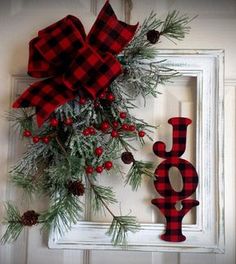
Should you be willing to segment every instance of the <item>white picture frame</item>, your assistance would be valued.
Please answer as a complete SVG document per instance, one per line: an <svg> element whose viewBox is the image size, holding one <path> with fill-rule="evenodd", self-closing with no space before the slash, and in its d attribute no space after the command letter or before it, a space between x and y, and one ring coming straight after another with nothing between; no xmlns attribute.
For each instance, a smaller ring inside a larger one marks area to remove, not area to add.
<svg viewBox="0 0 236 264"><path fill-rule="evenodd" d="M205 252L224 253L224 114L224 52L221 50L159 50L158 60L166 60L165 65L176 70L183 76L189 76L197 78L196 114L196 169L199 175L199 185L196 191L196 199L201 203L196 209L196 224L183 225L183 234L187 237L186 241L177 243L163 241L159 238L165 228L163 224L153 224L141 223L141 227L140 231L134 234L129 234L128 245L126 248L118 246L114 247L110 241L110 237L105 234L109 226L109 223L105 223L85 221L81 221L62 237L55 233L50 234L47 246L51 249L76 249L85 250L85 255L88 249L105 250L123 250L146 251L179 252ZM13 76L13 85L12 100L22 91L22 87L26 87L33 79L25 76Z"/></svg>

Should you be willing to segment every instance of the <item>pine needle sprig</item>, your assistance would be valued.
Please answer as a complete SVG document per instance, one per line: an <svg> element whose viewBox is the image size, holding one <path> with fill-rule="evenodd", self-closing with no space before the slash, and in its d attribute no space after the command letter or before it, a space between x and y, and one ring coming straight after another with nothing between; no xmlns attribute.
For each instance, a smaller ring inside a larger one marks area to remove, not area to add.
<svg viewBox="0 0 236 264"><path fill-rule="evenodd" d="M109 229L106 234L112 237L111 240L114 246L119 245L125 246L127 242L127 238L128 232L137 232L139 229L139 225L135 216L116 216L111 210L108 206L108 204L115 203L117 202L112 191L110 187L97 186L92 183L91 178L87 177L89 183L95 199L96 200L92 199L92 203L93 209L97 210L101 210L102 207L108 211L113 218L113 219L109 228Z"/></svg>
<svg viewBox="0 0 236 264"><path fill-rule="evenodd" d="M7 224L7 228L6 231L1 239L1 243L6 244L4 243L9 243L14 241L18 238L20 234L23 229L23 226L21 222L21 216L19 211L17 207L8 202L5 204L6 215L3 222Z"/></svg>
<svg viewBox="0 0 236 264"><path fill-rule="evenodd" d="M73 224L75 224L81 219L83 210L83 207L80 200L76 197L72 195L68 194L60 197L56 197L47 211L43 212L39 217L39 223L42 223L42 230L51 232L53 231L60 236L61 236L66 232L70 230Z"/></svg>
<svg viewBox="0 0 236 264"><path fill-rule="evenodd" d="M152 170L153 168L153 163L149 162L138 161L134 161L126 177L126 179L125 184L129 184L131 187L133 191L137 191L137 190L141 185L142 181L142 177L145 176L152 178L154 178L154 175Z"/></svg>
<svg viewBox="0 0 236 264"><path fill-rule="evenodd" d="M134 38L124 50L124 52L125 56L129 56L129 60L126 61L130 61L133 56L133 58L138 55L139 55L141 51L143 55L147 55L146 58L150 58L150 51L152 55L151 58L156 55L156 49L152 48L150 43L147 41L146 36L147 32L151 29L155 30L159 28L163 23L162 19L157 18L157 14L153 12L151 12L149 16L144 20L142 24L139 28ZM144 50L148 51L147 52L146 54ZM148 49L146 48L149 47Z"/></svg>
<svg viewBox="0 0 236 264"><path fill-rule="evenodd" d="M104 209L104 202L106 205L118 203L115 197L115 193L113 191L111 187L106 187L92 184L94 185L91 186L92 190L92 198L91 203L92 209L94 212L98 212L102 209Z"/></svg>
<svg viewBox="0 0 236 264"><path fill-rule="evenodd" d="M10 171L10 174L19 173L23 173L26 175L34 175L38 170L40 166L41 162L45 162L45 160L48 160L52 156L55 151L51 145L43 144L44 143L40 143L36 144L29 144L29 145L23 156L12 168Z"/></svg>
<svg viewBox="0 0 236 264"><path fill-rule="evenodd" d="M23 173L14 173L11 177L12 182L18 187L23 189L25 194L26 194L32 198L32 194L36 192L37 191L37 187L34 180L36 178L32 177L29 177L27 176Z"/></svg>
<svg viewBox="0 0 236 264"><path fill-rule="evenodd" d="M26 109L16 109L9 111L6 115L7 120L11 122L11 126L19 133L20 131L20 135L22 134L23 130L28 129L28 130L32 130L34 127L33 119L35 116L35 114L32 108L31 109L24 110Z"/></svg>
<svg viewBox="0 0 236 264"><path fill-rule="evenodd" d="M180 15L180 13L178 11L174 10L168 14L162 25L161 31L161 35L162 35L170 39L173 39L180 40L184 39L185 35L189 33L190 29L189 23L194 19L195 19L195 17L191 18L188 16L184 14L185 15Z"/></svg>
<svg viewBox="0 0 236 264"><path fill-rule="evenodd" d="M136 217L127 215L128 216L114 216L111 224L108 231L107 230L107 235L111 236L112 238L111 240L114 246L120 245L122 246L126 246L127 244L127 238L128 232L132 232L133 233L137 232L140 228L140 226L137 221Z"/></svg>

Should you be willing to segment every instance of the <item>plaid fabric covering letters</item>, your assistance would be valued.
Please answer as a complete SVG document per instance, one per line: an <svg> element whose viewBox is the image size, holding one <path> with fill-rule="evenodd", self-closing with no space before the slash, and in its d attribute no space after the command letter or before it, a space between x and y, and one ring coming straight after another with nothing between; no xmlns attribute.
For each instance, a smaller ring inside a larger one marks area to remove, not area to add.
<svg viewBox="0 0 236 264"><path fill-rule="evenodd" d="M38 36L30 41L29 46L29 55L28 74L33 77L38 78L48 78L48 79L33 83L13 104L13 108L28 107L36 107L37 121L40 127L44 122L57 107L73 99L78 95L88 96L94 99L103 91L108 88L114 79L121 74L122 70L120 63L115 57L131 40L134 35L138 25L129 25L118 20L108 0L100 12L87 37L82 24L78 18L70 15L44 29L39 31Z"/></svg>
<svg viewBox="0 0 236 264"><path fill-rule="evenodd" d="M173 142L171 151L167 152L166 147L164 143L159 141L154 144L153 149L154 153L158 156L162 158L166 159L170 157L178 157L182 156L185 151L186 147L187 126L192 123L190 119L186 118L180 118L176 117L178 118L172 118L168 120L168 123L172 125L173 127Z"/></svg>
<svg viewBox="0 0 236 264"><path fill-rule="evenodd" d="M179 158L185 152L186 146L187 125L191 124L191 120L187 118L176 117L169 119L168 123L172 124L173 128L173 146L171 151L166 152L164 142L156 142L153 146L153 150L156 155L166 159L161 162L155 171L155 177L154 186L157 191L163 198L157 198L152 200L153 204L158 207L166 219L166 228L165 233L161 235L161 239L166 240L164 241L179 242L183 241L187 238L182 233L182 219L191 209L199 204L198 200L190 199L186 199L195 192L198 184L198 175L193 165L186 160ZM177 167L182 177L183 183L183 187L181 191L177 192L172 187L169 178L169 169L172 167ZM176 202L181 202L182 207L179 211L176 207Z"/></svg>

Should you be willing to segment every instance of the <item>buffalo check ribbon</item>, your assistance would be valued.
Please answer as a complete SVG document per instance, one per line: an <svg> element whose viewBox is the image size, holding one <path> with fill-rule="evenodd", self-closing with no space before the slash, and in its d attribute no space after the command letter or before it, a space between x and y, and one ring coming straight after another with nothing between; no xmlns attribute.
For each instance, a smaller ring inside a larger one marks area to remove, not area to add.
<svg viewBox="0 0 236 264"><path fill-rule="evenodd" d="M130 42L134 35L138 25L130 25L118 20L108 0L101 10L87 37L84 28L79 19L70 15L38 32L38 36L30 41L29 46L29 53L28 74L33 77L46 79L35 82L13 103L13 108L30 107L36 107L37 122L40 127L57 107L62 105L80 95L84 95L94 99L112 83L122 72L122 68L120 63L115 56L121 52L126 45Z"/></svg>

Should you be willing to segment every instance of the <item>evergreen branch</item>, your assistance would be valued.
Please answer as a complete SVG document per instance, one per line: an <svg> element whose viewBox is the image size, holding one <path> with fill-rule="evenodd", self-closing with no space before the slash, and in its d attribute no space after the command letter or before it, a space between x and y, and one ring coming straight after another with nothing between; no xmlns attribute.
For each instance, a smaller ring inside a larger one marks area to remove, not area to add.
<svg viewBox="0 0 236 264"><path fill-rule="evenodd" d="M93 211L97 212L101 210L103 208L101 207L106 207L106 208L112 216L113 214L110 210L107 205L117 203L117 200L115 199L115 195L111 187L105 187L92 184L91 187L93 191L92 194L93 194L92 203L92 207Z"/></svg>
<svg viewBox="0 0 236 264"><path fill-rule="evenodd" d="M19 211L17 207L7 202L5 206L6 212L6 216L4 219L4 223L8 224L7 225L7 228L2 238L1 239L1 243L6 244L4 243L9 243L15 241L19 236L22 230L23 230L23 226L21 222L21 216Z"/></svg>
<svg viewBox="0 0 236 264"><path fill-rule="evenodd" d="M196 17L190 18L186 15L180 15L178 11L174 10L174 11L168 14L165 20L162 25L161 31L161 35L165 36L165 37L178 40L182 40L185 36L185 35L189 33L190 29L190 26L187 25Z"/></svg>
<svg viewBox="0 0 236 264"><path fill-rule="evenodd" d="M126 246L127 244L127 238L128 232L130 232L134 233L138 231L140 227L140 226L137 222L137 221L136 217L132 216L114 216L111 224L108 231L107 230L107 235L111 236L112 238L112 240L111 240L114 245L115 246L119 245Z"/></svg>
<svg viewBox="0 0 236 264"><path fill-rule="evenodd" d="M129 44L124 50L125 57L126 56L132 53L131 57L138 55L141 51L144 52L143 48L144 49L150 54L150 50L152 54L154 57L156 54L156 49L155 49L149 46L151 45L147 40L146 35L149 30L155 30L159 28L163 23L157 16L158 15L153 12L151 12L151 14L144 21L132 40ZM131 53L129 52L132 51Z"/></svg>
<svg viewBox="0 0 236 264"><path fill-rule="evenodd" d="M19 109L14 109L7 113L6 118L10 121L13 128L22 134L23 130L28 129L28 130L32 130L34 128L33 119L35 115L35 111L31 108L26 110L21 108Z"/></svg>
<svg viewBox="0 0 236 264"><path fill-rule="evenodd" d="M115 203L117 202L115 198L114 197L114 193L112 192L110 188L99 186L94 185L89 177L87 177L92 190L95 196L93 207L95 210L99 209L103 206L111 215L113 219L108 231L107 230L107 235L112 236L112 240L111 241L115 247L117 244L125 246L127 242L127 233L130 232L137 232L139 228L136 217L132 216L116 216L111 210L108 206L107 203Z"/></svg>
<svg viewBox="0 0 236 264"><path fill-rule="evenodd" d="M137 191L137 189L141 186L142 180L142 176L146 176L151 178L155 178L154 177L153 171L150 170L153 168L153 164L150 162L134 161L126 177L126 179L125 184L129 184L131 187L133 191Z"/></svg>
<svg viewBox="0 0 236 264"><path fill-rule="evenodd" d="M38 189L37 188L35 184L34 177L27 176L23 173L15 173L11 175L11 179L14 184L18 187L22 188L27 195L31 196L33 192L34 192Z"/></svg>
<svg viewBox="0 0 236 264"><path fill-rule="evenodd" d="M61 236L66 232L70 230L72 226L72 224L76 224L81 218L81 213L83 210L80 203L81 203L75 196L67 194L61 197L58 197L53 200L51 205L50 208L39 216L39 223L42 223L42 230L49 231L49 232L54 231Z"/></svg>

